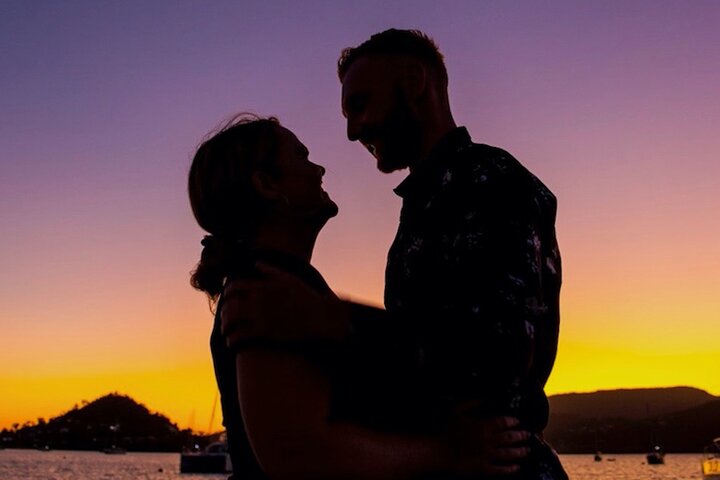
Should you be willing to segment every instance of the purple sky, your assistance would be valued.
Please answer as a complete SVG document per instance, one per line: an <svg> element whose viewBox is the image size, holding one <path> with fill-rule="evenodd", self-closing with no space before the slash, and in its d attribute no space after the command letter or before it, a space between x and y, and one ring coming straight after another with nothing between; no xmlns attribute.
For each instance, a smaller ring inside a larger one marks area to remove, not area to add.
<svg viewBox="0 0 720 480"><path fill-rule="evenodd" d="M119 365L129 356L147 364L207 360L206 336L210 321L205 300L188 286L188 273L198 258L201 233L191 217L185 193L186 172L195 146L219 122L240 110L278 116L311 150L311 159L327 167L325 186L342 210L321 235L314 261L335 289L366 301L381 302L385 254L395 230L400 200L390 191L405 174L381 175L364 149L346 141L335 68L339 51L389 27L418 28L434 37L447 59L452 107L458 123L467 126L476 141L504 147L538 175L559 197L558 233L565 264L562 341L555 390L613 387L613 375L628 387L642 383L641 375L624 377L613 370L596 372L597 385L576 379L568 364L587 348L628 350L633 342L656 345L659 353L678 343L687 355L720 353L702 334L720 318L720 274L720 161L720 1L367 1L195 2L4 1L0 5L0 222L0 379L20 374L38 379L65 370L82 374L85 362ZM687 381L720 394L720 381L703 371ZM69 352L57 345L57 339L80 338ZM634 337L653 328L660 318L664 327L648 337ZM182 341L167 335L168 328L185 334ZM82 346L106 341L105 350ZM22 392L6 401L24 402ZM598 331L598 318L608 323Z"/></svg>

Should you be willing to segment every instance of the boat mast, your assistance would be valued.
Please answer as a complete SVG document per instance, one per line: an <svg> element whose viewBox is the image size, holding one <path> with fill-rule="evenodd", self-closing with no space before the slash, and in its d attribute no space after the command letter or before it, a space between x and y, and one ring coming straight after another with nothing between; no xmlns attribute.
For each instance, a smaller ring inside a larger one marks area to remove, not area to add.
<svg viewBox="0 0 720 480"><path fill-rule="evenodd" d="M212 428L216 411L216 407L218 402L219 395L219 391L217 390L216 389L215 396L215 400L214 400L211 412L210 422L207 431L208 434L212 433Z"/></svg>

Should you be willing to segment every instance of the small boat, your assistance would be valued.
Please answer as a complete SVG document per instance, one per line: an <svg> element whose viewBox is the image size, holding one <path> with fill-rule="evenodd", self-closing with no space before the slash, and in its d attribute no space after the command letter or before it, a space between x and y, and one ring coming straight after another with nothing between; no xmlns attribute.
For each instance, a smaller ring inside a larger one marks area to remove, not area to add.
<svg viewBox="0 0 720 480"><path fill-rule="evenodd" d="M110 447L107 447L102 450L104 454L127 454L126 450L122 448L115 445L111 445Z"/></svg>
<svg viewBox="0 0 720 480"><path fill-rule="evenodd" d="M714 439L712 444L709 445L704 448L702 463L702 472L705 479L720 479L720 436L719 438Z"/></svg>
<svg viewBox="0 0 720 480"><path fill-rule="evenodd" d="M657 445L655 445L652 450L646 455L647 463L650 465L659 465L664 464L664 458L665 454L661 447Z"/></svg>
<svg viewBox="0 0 720 480"><path fill-rule="evenodd" d="M232 465L228 451L227 442L218 442L214 442L207 446L204 450L200 450L197 445L190 451L186 451L181 454L180 465L180 473L228 473L232 471Z"/></svg>
<svg viewBox="0 0 720 480"><path fill-rule="evenodd" d="M594 456L594 460L595 462L599 462L603 460L602 455L602 453L599 445L597 432L593 432L594 436L595 452Z"/></svg>
<svg viewBox="0 0 720 480"><path fill-rule="evenodd" d="M114 455L127 453L125 449L116 445L117 441L118 433L121 427L118 421L116 423L109 426L109 429L112 433L113 440L109 441L110 445L102 449L102 452L106 454L114 454Z"/></svg>
<svg viewBox="0 0 720 480"><path fill-rule="evenodd" d="M211 443L204 449L200 449L199 445L195 444L191 449L184 450L181 454L180 463L180 473L228 473L232 472L232 466L231 459L228 449L227 436L223 432L217 441ZM215 400L213 404L208 431L211 431L216 410L219 398L219 391L216 391Z"/></svg>

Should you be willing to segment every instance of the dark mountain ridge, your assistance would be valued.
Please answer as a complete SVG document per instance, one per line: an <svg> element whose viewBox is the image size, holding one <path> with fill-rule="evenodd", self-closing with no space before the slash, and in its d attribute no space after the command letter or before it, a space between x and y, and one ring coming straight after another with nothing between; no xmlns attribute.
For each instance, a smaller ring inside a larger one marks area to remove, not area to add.
<svg viewBox="0 0 720 480"><path fill-rule="evenodd" d="M578 394L565 394L550 397L551 413L550 421L544 435L559 453L591 453L597 450L616 453L643 453L649 451L655 442L661 444L667 452L680 453L698 453L714 438L720 436L720 398L698 389L686 387L618 390Z"/></svg>
<svg viewBox="0 0 720 480"><path fill-rule="evenodd" d="M85 404L79 409L76 405L72 410L46 421L40 418L36 424L28 424L12 431L2 430L2 446L18 448L43 448L78 450L100 450L113 446L135 451L178 451L194 442L192 431L188 430L181 430L164 415L150 412L145 406L124 395L112 393Z"/></svg>
<svg viewBox="0 0 720 480"><path fill-rule="evenodd" d="M686 387L610 390L579 394L575 393L550 396L551 414L545 436L559 453L591 453L598 450L608 453L643 453L651 449L653 441L658 441L669 453L699 453L713 438L720 437L720 398L698 389ZM151 412L143 405L127 396L114 393L99 398L46 421L40 418L36 424L27 423L23 426L0 432L0 446L19 448L44 448L82 450L101 450L113 445L132 451L180 451L185 447L195 444L203 446L216 439L218 435L200 436L189 430L181 430L164 415Z"/></svg>
<svg viewBox="0 0 720 480"><path fill-rule="evenodd" d="M602 390L590 393L572 393L556 395L549 397L552 414L576 416L587 418L593 417L598 419L611 418L622 418L636 420L658 416L692 408L712 401L718 398L705 391L691 387L673 387L669 388L657 388Z"/></svg>

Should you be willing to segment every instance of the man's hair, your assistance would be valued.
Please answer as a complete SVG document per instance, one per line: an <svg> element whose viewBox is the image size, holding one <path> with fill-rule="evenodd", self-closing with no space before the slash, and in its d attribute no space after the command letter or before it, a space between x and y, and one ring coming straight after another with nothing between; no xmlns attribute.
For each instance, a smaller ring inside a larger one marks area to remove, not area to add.
<svg viewBox="0 0 720 480"><path fill-rule="evenodd" d="M338 75L341 81L353 62L362 57L374 55L405 55L413 57L421 61L431 68L438 76L444 86L448 85L448 77L443 57L433 39L419 30L410 30L390 29L371 36L368 40L356 47L349 47L342 50L338 63Z"/></svg>

